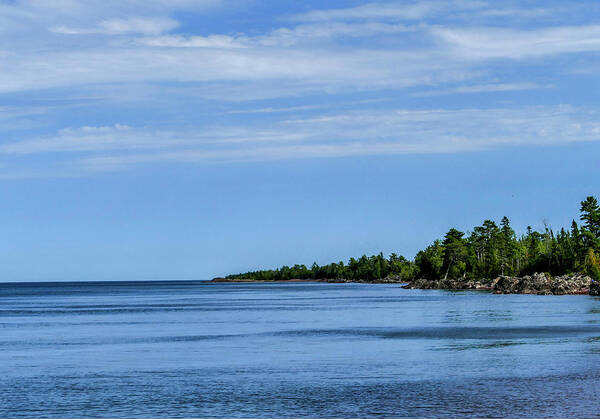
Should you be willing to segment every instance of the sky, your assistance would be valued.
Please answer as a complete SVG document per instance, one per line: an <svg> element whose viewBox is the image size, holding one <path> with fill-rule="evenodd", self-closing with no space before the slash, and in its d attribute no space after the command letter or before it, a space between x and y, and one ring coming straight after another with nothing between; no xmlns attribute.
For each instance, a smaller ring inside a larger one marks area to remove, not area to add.
<svg viewBox="0 0 600 419"><path fill-rule="evenodd" d="M600 196L600 1L554 1L417 0L413 1L159 0L0 0L0 227L0 282L35 281L207 279L225 274L297 263L327 263L367 254L395 252L410 257L453 227L466 231L488 219L510 218L515 229L569 226L586 195Z"/></svg>

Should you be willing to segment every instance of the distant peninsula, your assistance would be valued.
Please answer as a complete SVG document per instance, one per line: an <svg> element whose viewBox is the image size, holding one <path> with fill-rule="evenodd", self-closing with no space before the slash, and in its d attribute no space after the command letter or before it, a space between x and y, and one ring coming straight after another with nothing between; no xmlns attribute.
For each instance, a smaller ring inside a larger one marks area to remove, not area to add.
<svg viewBox="0 0 600 419"><path fill-rule="evenodd" d="M486 220L467 234L452 227L442 239L435 240L430 246L418 252L413 261L393 253L387 258L382 254L350 259L347 263L341 262L321 266L314 262L310 268L301 264L270 270L263 270L230 275L223 278L215 278L212 282L303 282L308 281L329 282L402 283L407 288L432 289L471 289L507 293L552 294L556 295L573 294L600 295L600 208L597 198L590 196L580 203L580 225L574 219L570 229L553 230L545 225L544 231L535 231L529 226L524 234L517 236L507 217L503 217L499 224L491 220Z"/></svg>

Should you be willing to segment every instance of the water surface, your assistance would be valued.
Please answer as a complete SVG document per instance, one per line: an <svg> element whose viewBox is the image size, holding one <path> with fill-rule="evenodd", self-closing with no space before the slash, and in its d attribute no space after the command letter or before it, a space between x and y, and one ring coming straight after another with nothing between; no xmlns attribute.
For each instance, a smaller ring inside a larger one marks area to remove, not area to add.
<svg viewBox="0 0 600 419"><path fill-rule="evenodd" d="M276 417L464 417L600 417L600 299L584 296L560 296L493 295L488 293L405 290L396 285L332 284L209 284L198 282L120 283L0 284L0 416L63 416Z"/></svg>

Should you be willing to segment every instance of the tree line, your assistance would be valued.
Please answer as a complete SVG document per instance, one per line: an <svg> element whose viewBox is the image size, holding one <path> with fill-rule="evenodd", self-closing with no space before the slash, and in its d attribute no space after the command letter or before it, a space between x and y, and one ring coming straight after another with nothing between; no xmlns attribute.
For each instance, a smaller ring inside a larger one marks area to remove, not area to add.
<svg viewBox="0 0 600 419"><path fill-rule="evenodd" d="M474 227L468 234L452 227L442 239L436 240L425 249L418 252L412 261L394 253L386 258L382 253L371 256L364 255L357 259L351 258L346 264L342 261L321 266L315 263L310 268L304 265L285 266L274 270L263 270L233 275L229 275L227 279L240 279L266 281L298 279L312 279L377 281L390 277L405 281L423 278L434 280L444 278L450 279L465 278L473 279L494 278L500 275L518 276L540 272L556 275L584 273L600 281L600 207L596 198L590 196L580 204L580 224L573 220L570 229L553 230L547 226L540 232L528 227L525 233L517 236L507 217L503 217L499 224L491 220L485 220L482 225Z"/></svg>

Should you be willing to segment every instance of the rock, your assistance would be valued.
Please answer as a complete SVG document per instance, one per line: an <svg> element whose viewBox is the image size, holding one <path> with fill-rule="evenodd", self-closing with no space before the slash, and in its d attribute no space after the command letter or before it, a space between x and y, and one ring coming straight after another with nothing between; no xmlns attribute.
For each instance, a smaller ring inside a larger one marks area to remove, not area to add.
<svg viewBox="0 0 600 419"><path fill-rule="evenodd" d="M532 275L520 278L516 277L499 277L495 282L493 288L494 292L500 294L528 294L551 295L587 294L591 282L591 278L579 274L570 276L568 275L553 278L541 273L536 273Z"/></svg>
<svg viewBox="0 0 600 419"><path fill-rule="evenodd" d="M491 283L481 280L478 281L465 279L443 279L439 280L417 279L406 285L402 288L409 289L434 289L457 290L491 290Z"/></svg>
<svg viewBox="0 0 600 419"><path fill-rule="evenodd" d="M523 290L529 290L531 294L537 294L544 293L548 290L549 284L549 278L547 278L545 274L540 274L536 273L531 276L526 276L522 278L518 279L518 283L516 293L524 293Z"/></svg>
<svg viewBox="0 0 600 419"><path fill-rule="evenodd" d="M406 281L399 275L390 275L388 276L380 281L380 282L385 283L405 283Z"/></svg>
<svg viewBox="0 0 600 419"><path fill-rule="evenodd" d="M516 293L519 282L519 278L503 276L501 276L494 281L494 285L492 289L494 293L501 294L505 294Z"/></svg>
<svg viewBox="0 0 600 419"><path fill-rule="evenodd" d="M600 296L600 282L596 281L592 281L590 285L589 291L589 295L594 296Z"/></svg>
<svg viewBox="0 0 600 419"><path fill-rule="evenodd" d="M404 288L411 289L434 289L457 290L490 290L497 294L523 294L556 295L581 294L600 295L600 284L592 281L590 277L579 274L556 277L551 277L543 273L536 273L530 276L518 277L501 276L493 280L442 279L438 280L418 279L404 286Z"/></svg>

